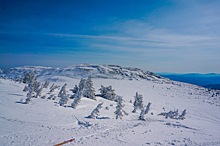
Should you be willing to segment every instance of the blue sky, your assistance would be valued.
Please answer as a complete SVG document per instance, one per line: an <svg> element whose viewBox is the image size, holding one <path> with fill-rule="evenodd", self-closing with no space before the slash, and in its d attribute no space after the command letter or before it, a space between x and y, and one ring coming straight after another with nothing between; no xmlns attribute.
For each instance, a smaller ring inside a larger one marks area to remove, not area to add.
<svg viewBox="0 0 220 146"><path fill-rule="evenodd" d="M0 0L0 68L4 69L7 68L21 66L42 66L61 67L76 64L86 63L97 64L114 64L128 67L136 67L155 72L163 72L186 73L192 72L205 73L214 72L220 74L220 0L205 1L201 0L145 0L116 0L79 0L64 0L60 1L56 0Z"/></svg>

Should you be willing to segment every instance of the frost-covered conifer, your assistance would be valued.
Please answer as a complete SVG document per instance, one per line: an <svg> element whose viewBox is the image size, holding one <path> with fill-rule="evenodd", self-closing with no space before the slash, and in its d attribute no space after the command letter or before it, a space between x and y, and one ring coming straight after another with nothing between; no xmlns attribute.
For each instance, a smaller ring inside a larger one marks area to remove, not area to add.
<svg viewBox="0 0 220 146"><path fill-rule="evenodd" d="M30 73L27 71L23 79L23 83L28 84L30 83Z"/></svg>
<svg viewBox="0 0 220 146"><path fill-rule="evenodd" d="M69 101L69 96L65 94L63 94L59 102L57 103L61 105L59 106L64 106L62 105L67 104L68 99Z"/></svg>
<svg viewBox="0 0 220 146"><path fill-rule="evenodd" d="M67 83L65 83L63 87L61 89L58 95L58 97L63 97L61 96L66 94L66 89Z"/></svg>
<svg viewBox="0 0 220 146"><path fill-rule="evenodd" d="M141 120L145 121L144 117L145 113L145 109L146 108L142 107L141 112L139 118L139 120Z"/></svg>
<svg viewBox="0 0 220 146"><path fill-rule="evenodd" d="M91 118L96 119L96 116L99 116L99 111L102 107L103 102L99 104L98 104L96 108L92 111L90 116L87 117Z"/></svg>
<svg viewBox="0 0 220 146"><path fill-rule="evenodd" d="M92 76L91 74L86 81L85 84L84 88L85 90L84 96L91 99L95 99L95 91L93 87Z"/></svg>
<svg viewBox="0 0 220 146"><path fill-rule="evenodd" d="M60 87L56 85L54 87L54 84L53 84L50 89L50 92L52 92L56 89Z"/></svg>
<svg viewBox="0 0 220 146"><path fill-rule="evenodd" d="M102 97L109 100L116 101L117 101L117 98L115 97L117 97L115 93L113 92L116 90L112 89L112 86L111 85L107 87L104 87L102 84L101 87L99 90L101 94L101 98Z"/></svg>
<svg viewBox="0 0 220 146"><path fill-rule="evenodd" d="M32 95L33 90L30 88L28 93L27 94L27 98L25 102L23 103L27 104L31 101Z"/></svg>
<svg viewBox="0 0 220 146"><path fill-rule="evenodd" d="M43 84L43 88L48 88L50 82L46 80L47 81Z"/></svg>
<svg viewBox="0 0 220 146"><path fill-rule="evenodd" d="M34 89L37 84L36 77L34 71L33 71L30 76L30 79L29 88L31 88L33 91Z"/></svg>
<svg viewBox="0 0 220 146"><path fill-rule="evenodd" d="M35 93L36 92L39 90L41 83L42 82L37 82L37 84L34 89Z"/></svg>
<svg viewBox="0 0 220 146"><path fill-rule="evenodd" d="M54 86L54 82L50 88L50 91Z"/></svg>
<svg viewBox="0 0 220 146"><path fill-rule="evenodd" d="M84 94L84 90L80 90L82 91L78 91L75 95L75 97L73 103L71 105L72 108L76 109L77 105L80 103L81 99Z"/></svg>
<svg viewBox="0 0 220 146"><path fill-rule="evenodd" d="M135 97L134 106L134 110L131 112L135 113L137 109L142 109L143 107L143 97L140 93L139 95L137 91L136 94L134 97Z"/></svg>
<svg viewBox="0 0 220 146"><path fill-rule="evenodd" d="M83 78L81 78L78 88L79 88L79 91L83 90L85 85L86 80Z"/></svg>
<svg viewBox="0 0 220 146"><path fill-rule="evenodd" d="M146 114L149 112L151 103L149 102L146 108L145 113Z"/></svg>
<svg viewBox="0 0 220 146"><path fill-rule="evenodd" d="M72 91L74 93L78 92L79 90L78 86L76 84L75 87L72 89L69 90Z"/></svg>
<svg viewBox="0 0 220 146"><path fill-rule="evenodd" d="M36 98L40 97L41 95L41 94L43 87L41 87L41 88L37 90L36 94Z"/></svg>
<svg viewBox="0 0 220 146"><path fill-rule="evenodd" d="M125 115L128 115L128 113L126 113L123 109L124 106L122 97L121 96L117 96L117 102L116 111L114 112L116 115L116 119L120 118L121 119L122 119L123 113L123 111Z"/></svg>

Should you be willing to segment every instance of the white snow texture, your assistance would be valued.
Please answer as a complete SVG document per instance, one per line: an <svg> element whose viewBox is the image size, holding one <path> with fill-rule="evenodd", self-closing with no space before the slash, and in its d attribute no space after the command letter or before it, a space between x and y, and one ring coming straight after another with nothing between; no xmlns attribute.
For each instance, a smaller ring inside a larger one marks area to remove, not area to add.
<svg viewBox="0 0 220 146"><path fill-rule="evenodd" d="M115 65L102 65L80 64L62 68L38 67L21 67L1 70L0 87L0 145L5 146L42 146L55 145L74 138L75 140L65 145L110 146L115 145L120 146L153 145L168 145L193 146L200 145L205 146L220 145L220 91L208 89L194 85L173 81L159 76L147 71L143 71L136 68L126 68ZM32 82L31 84L44 83L35 91L27 86L26 92L22 91L27 84L19 81L14 81L23 79L27 71L31 74L24 79L28 83L33 70L38 83ZM108 87L110 86L117 100L109 100L100 94L101 85ZM79 83L81 78L83 78L82 83L74 94L70 89ZM92 76L91 81L86 86L86 81L91 74ZM134 96L139 98L135 104L129 101L134 100ZM87 118L90 114L94 118ZM60 92L60 97L57 96Z"/></svg>

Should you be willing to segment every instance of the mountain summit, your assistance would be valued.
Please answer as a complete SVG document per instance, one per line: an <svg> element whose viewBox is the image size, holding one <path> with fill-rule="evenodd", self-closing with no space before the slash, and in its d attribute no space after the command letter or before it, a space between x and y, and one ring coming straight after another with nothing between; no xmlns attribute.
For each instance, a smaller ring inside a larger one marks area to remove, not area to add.
<svg viewBox="0 0 220 146"><path fill-rule="evenodd" d="M131 80L135 79L138 80L142 79L153 80L163 79L163 77L148 71L144 71L140 69L136 68L127 67L123 67L116 65L102 65L84 64L81 64L77 65L73 65L61 68L56 68L37 66L28 66L12 68L7 69L2 71L3 76L7 77L8 78L15 78L18 76L22 76L28 71L30 72L35 71L35 73L37 77L46 76L49 78L52 76L57 76L55 75L61 76L65 76L73 78L89 77L87 76L92 75L94 79L95 78L99 78L118 79L127 79Z"/></svg>

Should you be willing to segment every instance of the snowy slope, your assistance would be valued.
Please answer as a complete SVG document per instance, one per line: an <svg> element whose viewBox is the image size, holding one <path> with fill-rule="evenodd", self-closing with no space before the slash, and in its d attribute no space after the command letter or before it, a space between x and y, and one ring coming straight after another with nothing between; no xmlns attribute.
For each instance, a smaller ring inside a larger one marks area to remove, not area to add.
<svg viewBox="0 0 220 146"><path fill-rule="evenodd" d="M52 100L37 98L33 98L30 104L23 104L19 102L21 98L25 99L27 93L22 91L25 85L23 83L19 84L9 80L0 79L0 141L1 145L54 145L75 137L75 141L65 145L159 145L220 145L220 128L219 91L215 90L210 90L193 85L170 81L164 78L160 78L151 74L149 78L143 79L138 76L138 80L134 79L130 80L130 76L115 75L103 74L99 73L95 70L93 76L97 76L93 80L96 94L99 94L98 90L102 85L107 86L111 85L115 90L115 94L122 95L125 102L124 110L130 114L127 116L123 116L123 120L116 120L114 112L116 109L116 102L107 100L97 96L97 101L83 97L81 102L76 109L69 107L74 99L70 99L65 107L56 106L59 99ZM69 71L68 69L64 70L50 68L36 67L39 69L38 80L43 81L47 79L59 79L57 80L51 80L50 86L53 83L61 86L67 83L67 88L68 94L73 94L68 90L79 83L80 74ZM128 101L134 101L134 96L137 91L144 96L143 100L145 105L149 102L152 103L149 114L145 115L146 121L142 121L138 120L140 109L136 113L132 113L133 108L133 104ZM162 112L167 112L178 108L179 112L187 109L186 119L183 120L167 119L163 116L157 116ZM96 120L86 118L99 103L104 102L103 107L100 111L100 117ZM43 89L42 93L48 97L48 93L49 89ZM83 71L83 76L86 76L92 72ZM84 65L83 69L90 69L94 67ZM20 68L24 72L31 67ZM14 76L18 75L22 71L17 70ZM5 72L5 77L14 74ZM100 75L105 76L109 78L100 78ZM67 73L71 74L71 77L65 76ZM59 90L55 90L54 94L58 94ZM129 73L134 71L127 70ZM109 110L104 109L108 106ZM105 70L109 70L108 66ZM68 67L77 69L75 67Z"/></svg>

